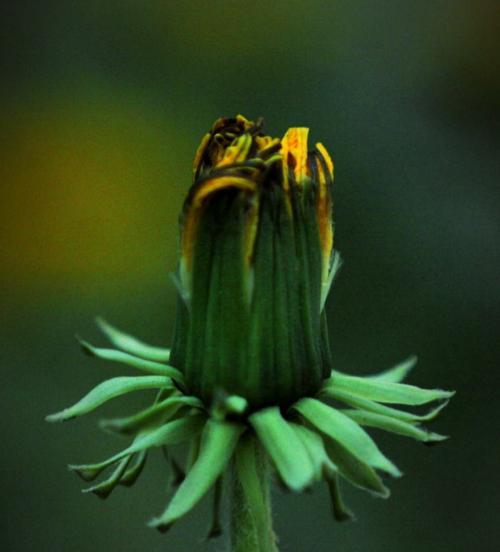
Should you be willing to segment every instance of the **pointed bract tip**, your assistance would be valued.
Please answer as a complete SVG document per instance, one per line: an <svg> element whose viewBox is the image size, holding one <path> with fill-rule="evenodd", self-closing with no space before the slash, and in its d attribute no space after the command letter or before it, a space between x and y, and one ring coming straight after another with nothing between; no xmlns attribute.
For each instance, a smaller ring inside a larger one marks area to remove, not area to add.
<svg viewBox="0 0 500 552"><path fill-rule="evenodd" d="M436 433L429 433L427 443L436 443L445 441L449 439L450 438L449 436Z"/></svg>
<svg viewBox="0 0 500 552"><path fill-rule="evenodd" d="M115 434L120 433L120 425L118 421L119 420L109 419L100 419L98 422L98 428L107 433Z"/></svg>
<svg viewBox="0 0 500 552"><path fill-rule="evenodd" d="M407 364L408 364L407 368L408 372L412 371L414 369L418 362L418 356L416 355L411 355L407 360Z"/></svg>
<svg viewBox="0 0 500 552"><path fill-rule="evenodd" d="M99 486L94 486L86 488L80 490L83 494L87 494L91 493L93 494L102 500L103 500L107 499L110 495L112 490L114 490L112 488L106 489L107 490L97 487Z"/></svg>
<svg viewBox="0 0 500 552"><path fill-rule="evenodd" d="M442 400L440 404L433 409L424 416L421 419L422 422L431 422L435 420L444 408L449 404L450 400L449 398Z"/></svg>
<svg viewBox="0 0 500 552"><path fill-rule="evenodd" d="M456 391L452 390L448 390L436 389L436 393L438 391L440 396L436 399L446 401L447 404L456 393Z"/></svg>
<svg viewBox="0 0 500 552"><path fill-rule="evenodd" d="M115 326L114 326L101 316L96 316L94 319L95 324L96 324L100 331L104 333L106 336L110 337L112 333L117 332L117 330Z"/></svg>
<svg viewBox="0 0 500 552"><path fill-rule="evenodd" d="M54 423L66 421L70 419L65 417L65 411L61 411L61 412L54 413L46 416L45 421L50 423Z"/></svg>
<svg viewBox="0 0 500 552"><path fill-rule="evenodd" d="M173 523L173 522L169 523L165 523L160 519L158 518L154 518L147 522L148 527L157 529L160 533L166 533L171 527Z"/></svg>
<svg viewBox="0 0 500 552"><path fill-rule="evenodd" d="M384 467L381 466L377 468L379 471L385 475L389 476L396 479L403 477L403 472L396 466L391 462L390 465L387 465Z"/></svg>
<svg viewBox="0 0 500 552"><path fill-rule="evenodd" d="M109 327L110 325L102 316L98 315L94 317L94 321L97 326L101 329Z"/></svg>
<svg viewBox="0 0 500 552"><path fill-rule="evenodd" d="M68 470L74 473L78 476L85 481L91 481L95 479L99 473L94 470L90 470L78 465L69 464L67 467Z"/></svg>
<svg viewBox="0 0 500 552"><path fill-rule="evenodd" d="M379 469L384 473L394 478L400 478L404 475L402 471L393 463L389 460L387 461L389 462L385 467L385 468L380 467Z"/></svg>
<svg viewBox="0 0 500 552"><path fill-rule="evenodd" d="M428 447L432 447L438 445L438 444L447 440L451 437L434 433L430 433L428 439L425 441L423 441L423 444Z"/></svg>
<svg viewBox="0 0 500 552"><path fill-rule="evenodd" d="M391 491L386 487L384 487L383 490L382 490L378 492L373 491L369 491L372 495L378 498L387 499L391 496Z"/></svg>
<svg viewBox="0 0 500 552"><path fill-rule="evenodd" d="M82 338L77 334L76 333L75 337L79 344L83 352L89 356L95 356L94 347L88 342Z"/></svg>
<svg viewBox="0 0 500 552"><path fill-rule="evenodd" d="M339 511L335 516L335 520L342 523L349 522L355 522L358 520L357 519L353 512L349 511L346 511L341 513Z"/></svg>
<svg viewBox="0 0 500 552"><path fill-rule="evenodd" d="M214 525L216 526L212 527L206 536L203 540L205 542L215 539L221 536L223 532L222 527L219 525Z"/></svg>
<svg viewBox="0 0 500 552"><path fill-rule="evenodd" d="M286 490L296 493L308 492L311 488L314 482L315 481L309 481L308 479L308 481L300 483L292 483L294 484L284 482L284 483Z"/></svg>

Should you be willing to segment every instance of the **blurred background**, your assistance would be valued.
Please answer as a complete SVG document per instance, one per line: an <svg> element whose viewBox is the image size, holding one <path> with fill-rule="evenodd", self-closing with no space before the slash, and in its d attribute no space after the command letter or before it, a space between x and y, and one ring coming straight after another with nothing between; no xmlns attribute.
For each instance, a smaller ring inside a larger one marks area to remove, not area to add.
<svg viewBox="0 0 500 552"><path fill-rule="evenodd" d="M164 536L145 527L145 521L162 510L166 502L167 468L158 452L133 490L117 489L107 502L79 493L83 483L65 469L68 462L98 461L124 445L97 431L98 415L58 427L43 423L44 416L75 401L99 381L124 370L81 355L74 333L103 344L92 321L96 313L150 342L168 346L173 325L175 290L168 276L176 267L178 214L191 177L191 162L201 137L220 115L265 116L269 134L280 135L290 126L305 126L332 151L336 166L336 245L346 261L328 305L335 368L360 375L383 369L416 352L420 362L411 380L417 384L455 389L459 392L434 428L453 437L434 449L377 432L376 440L405 473L404 479L390 482L392 497L386 502L348 487L345 497L357 514L357 523L343 525L332 522L326 490L319 485L311 494L296 496L275 491L275 518L283 552L494 551L499 543L498 411L499 359L498 345L500 253L499 126L500 116L499 9L496 1L212 1L8 1L1 4L0 171L0 266L2 455L0 466L2 505L0 546L5 551L183 551L224 549L223 539L207 545L201 542L208 524L208 500ZM105 409L101 414L123 413L124 400Z"/></svg>

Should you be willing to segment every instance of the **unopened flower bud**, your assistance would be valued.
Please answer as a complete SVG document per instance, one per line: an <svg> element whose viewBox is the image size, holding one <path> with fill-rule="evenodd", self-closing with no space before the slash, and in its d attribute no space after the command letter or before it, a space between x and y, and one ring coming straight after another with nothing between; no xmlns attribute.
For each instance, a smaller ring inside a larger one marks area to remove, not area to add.
<svg viewBox="0 0 500 552"><path fill-rule="evenodd" d="M220 391L245 397L252 408L275 404L287 406L300 397L316 392L332 370L323 305L328 291L333 246L332 197L333 164L325 148L320 144L308 150L308 128L290 128L281 140L262 134L262 120L253 123L241 116L231 119L220 118L204 138L196 155L194 167L194 182L187 195L181 217L181 257L178 275L179 300L176 329L170 363L184 373L187 390L209 403Z"/></svg>

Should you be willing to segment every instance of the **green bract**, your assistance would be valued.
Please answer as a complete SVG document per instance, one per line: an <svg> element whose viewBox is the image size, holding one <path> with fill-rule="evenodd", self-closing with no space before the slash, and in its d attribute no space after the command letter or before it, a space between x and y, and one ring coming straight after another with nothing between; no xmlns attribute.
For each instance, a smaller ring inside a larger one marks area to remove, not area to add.
<svg viewBox="0 0 500 552"><path fill-rule="evenodd" d="M85 489L105 499L117 485L131 486L142 472L150 449L161 448L165 451L177 489L165 510L149 524L163 531L189 511L213 486L214 490L214 515L208 535L220 535L219 507L224 476L231 465L235 494L247 507L237 515L246 544L236 550L276 551L275 538L271 528L266 474L268 465L286 487L299 492L324 479L329 488L335 518L342 521L353 517L341 499L339 478L380 497L390 495L380 475L401 476L399 469L385 456L364 428L374 427L431 444L446 438L420 426L436 417L454 393L448 391L423 389L402 383L416 361L414 357L380 374L360 378L333 371L324 308L326 297L341 261L333 249L332 197L333 163L321 143L309 152L307 145L307 129L289 129L282 140L263 135L261 121L253 123L240 116L233 119L220 119L203 140L195 159L194 180L181 215L181 256L176 281L178 296L177 322L171 350L147 345L98 318L98 325L116 349L97 348L81 340L82 350L94 357L134 368L147 375L116 377L102 382L74 405L46 418L49 422L65 421L92 411L110 399L135 391L155 390L156 396L149 407L121 418L101 420L101 429L131 438L130 444L105 461L69 467L86 481L93 481L109 468L110 474L101 482ZM190 451L182 469L167 450L168 445L187 443ZM426 415L402 410L394 405L418 406L437 402Z"/></svg>

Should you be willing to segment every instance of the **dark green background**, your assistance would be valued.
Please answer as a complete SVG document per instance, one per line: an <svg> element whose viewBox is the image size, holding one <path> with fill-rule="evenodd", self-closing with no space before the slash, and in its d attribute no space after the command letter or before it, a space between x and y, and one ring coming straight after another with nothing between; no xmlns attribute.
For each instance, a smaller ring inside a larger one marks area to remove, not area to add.
<svg viewBox="0 0 500 552"><path fill-rule="evenodd" d="M124 371L83 356L72 336L76 332L102 344L92 324L96 313L152 342L168 345L174 317L174 288L167 275L175 269L177 249L177 215L189 184L192 158L202 134L219 115L265 116L270 134L281 135L288 126L304 125L332 151L336 165L336 245L346 261L328 305L336 369L366 374L387 367L414 352L420 357L414 383L455 389L459 392L434 428L453 437L441 446L428 448L394 436L376 435L377 441L406 474L402 480L390 482L393 497L384 502L347 487L346 494L359 519L355 524L333 524L324 487L304 496L275 493L276 526L285 552L388 552L494 551L499 541L498 323L499 319L499 143L500 97L498 3L481 1L333 1L325 2L141 1L11 2L1 3L1 112L0 223L2 341L0 345L2 427L0 547L8 551L195 551L208 522L206 502L163 537L143 524L165 506L166 468L158 453L133 490L118 489L106 503L79 493L82 483L64 468L67 462L99 460L123 445L96 431L97 416L60 426L44 424L43 416L72 402L100 380ZM125 399L103 410L106 414L124 411ZM224 548L221 540L209 550Z"/></svg>

